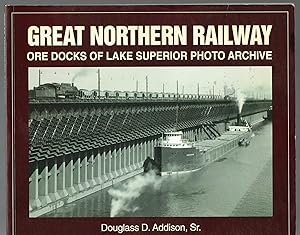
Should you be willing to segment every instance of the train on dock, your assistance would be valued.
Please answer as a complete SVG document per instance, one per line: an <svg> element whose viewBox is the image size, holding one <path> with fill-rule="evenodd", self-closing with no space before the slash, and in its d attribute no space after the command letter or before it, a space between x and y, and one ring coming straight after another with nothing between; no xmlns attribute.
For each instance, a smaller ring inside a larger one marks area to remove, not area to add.
<svg viewBox="0 0 300 235"><path fill-rule="evenodd" d="M93 90L84 89L80 89L76 87L73 83L46 83L33 88L29 92L29 99L32 100L64 100L72 99L85 100L98 100L96 99L105 100L141 100L146 99L169 100L173 100L177 99L186 100L194 100L199 99L204 100L225 99L221 95L195 94L180 94L164 92L155 92L133 91L114 91L93 89ZM225 98L228 99L228 97Z"/></svg>

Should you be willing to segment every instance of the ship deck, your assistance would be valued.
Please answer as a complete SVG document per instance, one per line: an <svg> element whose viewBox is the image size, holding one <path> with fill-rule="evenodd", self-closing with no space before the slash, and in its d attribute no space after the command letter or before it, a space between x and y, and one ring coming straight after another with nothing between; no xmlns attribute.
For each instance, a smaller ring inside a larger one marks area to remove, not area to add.
<svg viewBox="0 0 300 235"><path fill-rule="evenodd" d="M238 131L228 131L215 139L211 139L198 141L193 144L194 147L199 150L208 151L213 148L224 145L224 144L229 142L247 133L248 132Z"/></svg>

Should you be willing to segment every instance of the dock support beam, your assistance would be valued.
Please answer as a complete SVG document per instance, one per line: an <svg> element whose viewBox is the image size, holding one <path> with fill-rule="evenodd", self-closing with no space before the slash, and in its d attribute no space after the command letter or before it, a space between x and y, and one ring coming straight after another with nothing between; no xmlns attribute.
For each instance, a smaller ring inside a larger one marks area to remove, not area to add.
<svg viewBox="0 0 300 235"><path fill-rule="evenodd" d="M58 177L57 179L58 174L57 165L57 158L53 158L48 160L49 176L49 187L48 189L49 193L49 197L50 197L52 202L54 202L60 198L60 197L57 191L58 191L57 188Z"/></svg>
<svg viewBox="0 0 300 235"><path fill-rule="evenodd" d="M35 209L36 209L42 206L42 204L40 200L39 201L39 197L38 180L39 182L38 162L37 161L29 163L30 176L29 181L29 204L30 210Z"/></svg>
<svg viewBox="0 0 300 235"><path fill-rule="evenodd" d="M96 168L95 163L95 153L94 151L90 151L88 152L87 153L87 178L88 186L91 187L95 186L97 183L95 179L96 179L95 172L94 168Z"/></svg>
<svg viewBox="0 0 300 235"><path fill-rule="evenodd" d="M57 187L58 193L62 199L68 195L68 193L66 189L66 156L63 156L59 158L58 157L57 164L58 173L57 178Z"/></svg>
<svg viewBox="0 0 300 235"><path fill-rule="evenodd" d="M51 200L48 193L49 182L48 179L49 175L48 168L48 160L46 159L44 160L39 162L39 166L40 178L38 187L40 200L43 206L44 206L51 202Z"/></svg>

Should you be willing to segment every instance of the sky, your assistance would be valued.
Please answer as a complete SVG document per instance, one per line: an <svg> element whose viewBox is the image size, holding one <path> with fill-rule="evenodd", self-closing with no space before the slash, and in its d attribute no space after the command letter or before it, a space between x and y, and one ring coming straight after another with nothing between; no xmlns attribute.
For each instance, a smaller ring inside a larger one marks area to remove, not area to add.
<svg viewBox="0 0 300 235"><path fill-rule="evenodd" d="M176 82L178 79L179 89L179 93L192 94L197 94L197 88L199 83L200 90L200 94L209 94L224 95L224 86L233 87L240 92L245 94L247 97L272 98L272 66L235 66L191 67L163 67L158 67L30 67L28 71L28 83L29 89L38 86L39 70L40 72L41 84L54 82L61 83L70 83L74 80L74 85L81 89L89 89L87 90L97 89L98 85L97 79L98 77L97 71L100 70L101 86L101 90L136 91L138 83L138 91L146 91L146 76L148 79L148 92L162 92L164 83L164 89L165 93L176 93Z"/></svg>

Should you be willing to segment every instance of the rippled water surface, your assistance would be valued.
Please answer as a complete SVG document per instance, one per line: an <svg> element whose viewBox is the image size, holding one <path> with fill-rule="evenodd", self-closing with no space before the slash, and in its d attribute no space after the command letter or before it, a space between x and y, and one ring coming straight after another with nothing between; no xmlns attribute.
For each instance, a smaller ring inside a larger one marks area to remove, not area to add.
<svg viewBox="0 0 300 235"><path fill-rule="evenodd" d="M118 216L153 216L157 217L162 216L184 217L195 216L199 217L224 216L272 216L272 123L263 123L254 130L255 135L252 139L249 147L240 147L227 154L218 161L211 164L202 170L182 176L183 175L163 178L159 188L156 189L150 185L143 187L140 191L138 197L133 197L127 204L128 208L124 211L119 211ZM106 189L58 209L45 216L64 217L75 216L86 217L109 217L111 214L111 208L112 196L107 192L111 189ZM121 190L126 182L114 186L115 190Z"/></svg>

